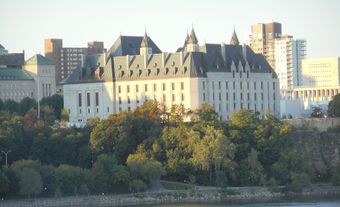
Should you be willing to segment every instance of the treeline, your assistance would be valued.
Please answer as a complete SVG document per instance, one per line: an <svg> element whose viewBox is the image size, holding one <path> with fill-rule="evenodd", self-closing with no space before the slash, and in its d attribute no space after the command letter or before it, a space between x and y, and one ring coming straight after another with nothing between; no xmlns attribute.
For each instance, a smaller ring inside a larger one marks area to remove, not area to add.
<svg viewBox="0 0 340 207"><path fill-rule="evenodd" d="M4 151L12 150L8 155L9 167L5 166L4 159L1 160L2 168L0 172L0 193L2 197L60 196L86 194L98 194L136 192L144 191L151 187L152 180L163 179L190 183L200 185L209 185L221 187L232 186L272 186L285 185L288 189L296 190L313 182L326 181L331 181L335 184L340 184L340 168L332 170L328 177L322 179L317 175L312 167L299 153L292 150L291 136L292 128L269 114L265 114L264 118L260 119L257 113L249 110L242 110L237 113L233 114L231 122L220 121L214 110L209 105L203 105L201 109L194 111L186 111L180 106L174 106L168 112L156 102L148 101L131 113L123 112L112 115L103 121L98 118L89 119L84 128L68 128L61 124L56 124L51 121L51 115L38 119L34 108L25 112L23 116L3 110L0 116L0 148ZM68 116L60 110L59 115L60 123ZM45 104L53 110L52 104ZM191 122L185 121L190 116Z"/></svg>

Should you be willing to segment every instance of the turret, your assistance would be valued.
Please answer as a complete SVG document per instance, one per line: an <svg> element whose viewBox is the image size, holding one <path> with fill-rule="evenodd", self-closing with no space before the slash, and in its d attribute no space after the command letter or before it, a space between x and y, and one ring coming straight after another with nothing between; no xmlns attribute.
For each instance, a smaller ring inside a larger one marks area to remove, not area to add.
<svg viewBox="0 0 340 207"><path fill-rule="evenodd" d="M186 42L186 51L189 52L195 52L199 51L199 47L197 38L193 28L192 29L190 35L187 41Z"/></svg>

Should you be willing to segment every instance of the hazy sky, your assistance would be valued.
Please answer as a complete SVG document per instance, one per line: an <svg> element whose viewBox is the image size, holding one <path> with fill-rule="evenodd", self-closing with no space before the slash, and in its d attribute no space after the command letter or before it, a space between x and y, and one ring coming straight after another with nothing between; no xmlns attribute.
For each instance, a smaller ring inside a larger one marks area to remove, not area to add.
<svg viewBox="0 0 340 207"><path fill-rule="evenodd" d="M62 38L65 47L86 47L88 41L98 40L104 42L106 48L110 48L119 34L126 35L143 35L146 26L149 35L163 51L174 51L183 44L188 29L190 30L193 24L199 43L209 42L214 43L229 42L234 24L241 43L245 42L250 31L251 25L260 22L276 21L282 23L283 33L292 35L296 38L305 38L307 42L307 53L308 57L340 56L340 0L211 0L207 1L201 0L123 0L117 1L111 0L0 0L0 44L4 45L10 52L18 52L25 50L27 59L35 53L44 53L44 38Z"/></svg>

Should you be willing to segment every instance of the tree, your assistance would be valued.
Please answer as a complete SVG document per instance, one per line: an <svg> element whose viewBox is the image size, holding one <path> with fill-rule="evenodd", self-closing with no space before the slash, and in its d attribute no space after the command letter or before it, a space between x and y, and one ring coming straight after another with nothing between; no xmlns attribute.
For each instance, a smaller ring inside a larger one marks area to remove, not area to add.
<svg viewBox="0 0 340 207"><path fill-rule="evenodd" d="M0 99L0 112L3 108L4 102Z"/></svg>
<svg viewBox="0 0 340 207"><path fill-rule="evenodd" d="M68 165L61 165L55 169L56 188L61 190L62 195L77 195L79 192L80 187L82 183L82 169L79 167L72 166Z"/></svg>
<svg viewBox="0 0 340 207"><path fill-rule="evenodd" d="M331 180L332 184L336 186L340 186L340 165L337 165L332 171Z"/></svg>
<svg viewBox="0 0 340 207"><path fill-rule="evenodd" d="M24 168L20 173L20 183L19 181L20 189L19 194L26 196L29 198L33 195L36 196L40 194L42 190L42 182L40 174L35 170L28 168Z"/></svg>
<svg viewBox="0 0 340 207"><path fill-rule="evenodd" d="M12 100L8 99L9 100L5 100L3 106L3 110L7 111L11 113L18 112L19 104L16 102Z"/></svg>
<svg viewBox="0 0 340 207"><path fill-rule="evenodd" d="M328 107L328 113L329 117L340 117L340 94L336 94L338 95L335 95L331 101L329 102Z"/></svg>
<svg viewBox="0 0 340 207"><path fill-rule="evenodd" d="M109 116L107 120L102 120L92 131L90 139L90 145L92 149L99 153L113 153L115 156L118 162L122 164L125 163L127 156L135 151L138 145L144 143L148 145L152 145L153 141L160 135L161 131L160 122L141 116L135 116L130 113L122 112L122 113Z"/></svg>
<svg viewBox="0 0 340 207"><path fill-rule="evenodd" d="M135 154L130 154L127 159L127 166L129 167L131 174L134 178L143 180L144 181L149 184L152 180L159 180L162 174L166 173L165 172L161 163L152 159L147 156L144 146L140 145L137 150Z"/></svg>
<svg viewBox="0 0 340 207"><path fill-rule="evenodd" d="M293 175L304 173L309 176L309 178L313 177L314 175L313 169L309 166L306 160L299 154L290 150L285 150L287 151L282 151L279 159L272 167L272 175L275 180L279 182L279 184L284 185L288 185L292 183L293 179Z"/></svg>
<svg viewBox="0 0 340 207"><path fill-rule="evenodd" d="M23 98L19 104L19 112L22 116L23 115L29 110L32 108L36 108L37 107L37 103L34 99L27 97Z"/></svg>
<svg viewBox="0 0 340 207"><path fill-rule="evenodd" d="M9 189L10 182L5 173L0 170L0 196L3 196L8 193Z"/></svg>
<svg viewBox="0 0 340 207"><path fill-rule="evenodd" d="M231 164L234 157L235 148L228 138L224 135L222 130L216 129L210 126L208 126L205 133L204 137L195 145L194 152L192 158L192 162L201 169L209 173L209 180L211 184L212 182L213 174L222 169L228 168Z"/></svg>
<svg viewBox="0 0 340 207"><path fill-rule="evenodd" d="M322 108L318 107L312 107L312 111L311 116L313 118L322 118L324 115L322 111Z"/></svg>
<svg viewBox="0 0 340 207"><path fill-rule="evenodd" d="M240 176L239 181L240 179L240 184L244 186L259 186L264 184L265 182L265 177L264 170L261 164L258 160L258 153L256 150L252 149L247 159L242 160L239 167L239 172Z"/></svg>
<svg viewBox="0 0 340 207"><path fill-rule="evenodd" d="M129 176L128 172L124 166L118 164L116 159L113 155L101 154L97 159L93 166L92 171L93 176L95 185L95 191L98 193L109 193L124 192L128 190Z"/></svg>
<svg viewBox="0 0 340 207"><path fill-rule="evenodd" d="M63 102L63 97L61 95L55 94L49 97L45 97L40 101L40 105L44 108L44 106L48 106L52 111L55 117L60 120L61 116L61 112L64 107Z"/></svg>
<svg viewBox="0 0 340 207"><path fill-rule="evenodd" d="M69 121L69 114L67 110L68 109L63 108L61 111L60 118L61 120L66 122Z"/></svg>

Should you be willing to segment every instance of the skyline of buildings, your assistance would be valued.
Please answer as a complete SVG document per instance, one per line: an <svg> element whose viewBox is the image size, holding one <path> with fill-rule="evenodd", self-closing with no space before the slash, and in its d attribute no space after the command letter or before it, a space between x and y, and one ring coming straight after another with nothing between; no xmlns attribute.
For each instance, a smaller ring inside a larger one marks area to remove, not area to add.
<svg viewBox="0 0 340 207"><path fill-rule="evenodd" d="M133 97L124 95L116 97L123 89L116 91L117 83L115 83L107 89L107 83L100 87L113 92L106 94L110 99L101 100L104 92L99 90L89 95L83 91L81 97L85 96L88 103L97 103L96 108L91 109L89 114L101 111L101 118L106 117L108 113L115 113L125 110L129 111L133 109L145 100L154 99L160 102L170 102L170 106L185 103L184 106L188 108L198 108L202 103L207 102L218 112L222 119L229 120L229 114L242 108L248 108L263 113L264 109L281 116L290 114L299 117L315 106L325 107L334 95L340 92L338 89L340 73L335 73L338 59L334 58L315 59L313 65L306 57L306 39L296 39L291 35L283 35L281 23L276 22L258 23L251 26L252 33L249 37L249 46L241 45L236 33L234 30L228 43L214 44L204 43L200 45L193 29L190 34L188 33L183 46L173 53L162 52L156 44L145 33L144 37L138 36L120 36L108 51L104 48L104 43L99 41L88 42L88 47L63 47L63 39L45 39L45 57L35 56L49 60L55 69L44 69L46 75L53 70L54 74L54 83L47 78L48 82L41 83L39 97L49 96L57 92L64 95L70 92L64 93L60 84L69 84L69 78L77 75L79 83L87 82L80 86L93 92L93 88L88 85L94 76L100 80L110 69L106 69L109 60L114 61L124 61L127 65L139 58L144 57L143 63L145 67L152 58L160 58L163 68L165 62L175 54L173 58L180 63L174 70L178 72L185 62L186 54L191 53L200 53L205 55L201 64L209 70L215 67L235 67L236 73L239 73L239 65L251 71L255 65L251 66L252 60L247 56L251 48L255 53L262 54L277 76L277 85L272 88L281 92L276 95L272 94L258 94L251 89L256 88L256 78L252 88L249 81L243 82L242 72L237 83L234 79L236 75L231 79L228 75L220 74L226 80L234 84L231 91L227 82L225 90L215 95L215 82L220 90L223 81L211 75L210 71L206 76L207 91L201 94L199 101L191 102L192 94L185 92L168 96L171 91L164 90L161 95L158 91L157 86L176 88L178 83L181 87L189 83L174 81L170 83L158 77L158 82L147 84L143 86L138 83L134 84L139 87L144 88L144 94L139 94L135 91ZM7 69L13 68L22 69L19 76L12 76L20 81L22 76L32 84L32 80L36 84L37 80L29 65L29 61L24 62L24 52L11 54L0 44L0 70L6 68L0 75L0 81L4 82L7 76L14 72ZM116 65L112 65L112 78L108 81L115 82L123 76L131 77L135 73L143 74L160 73L161 67L155 73L152 68L145 68L138 71L128 70L116 71ZM23 87L32 91L23 93L15 91L0 97L3 100L16 93L15 100L19 101L24 94L30 97L37 97L37 88L33 89L29 84ZM105 112L103 108L99 108L99 102L111 102ZM230 45L242 47L229 54L227 49ZM252 103L251 99L257 100L257 95L261 95L261 101L266 100L266 103ZM80 120L87 116L84 112L89 110L82 109L83 113L79 119L79 112L74 120ZM228 56L234 57L233 61L234 66L225 64L229 61ZM262 91L262 84L266 84L269 91L269 84L268 79L260 81ZM198 82L194 93L202 93ZM155 90L150 94L145 87L151 87ZM230 103L214 102L217 100L222 101L224 97ZM73 106L69 108L69 112L78 111ZM80 68L87 68L79 74ZM213 61L214 65L209 65L208 61ZM242 91L246 87L242 84L246 84L247 91ZM186 103L189 96L190 104ZM19 90L12 86L12 90ZM70 91L75 89L69 86ZM234 94L231 100L229 95ZM337 78L338 83L333 81ZM192 79L189 84L191 88ZM214 47L214 52L210 49ZM189 70L187 65L185 70Z"/></svg>

